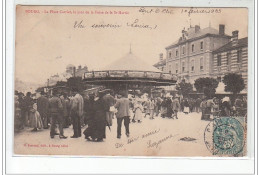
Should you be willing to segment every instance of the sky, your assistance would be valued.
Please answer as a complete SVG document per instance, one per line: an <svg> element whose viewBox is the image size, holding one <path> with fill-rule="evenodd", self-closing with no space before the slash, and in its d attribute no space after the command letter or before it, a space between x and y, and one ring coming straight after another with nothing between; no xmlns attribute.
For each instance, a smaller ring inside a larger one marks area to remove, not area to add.
<svg viewBox="0 0 260 175"><path fill-rule="evenodd" d="M51 75L64 72L68 64L88 66L90 70L99 70L108 65L112 62L126 55L129 51L131 45L132 52L138 57L150 65L152 65L159 61L159 54L163 52L165 58L165 47L176 41L181 36L181 32L184 27L187 29L190 25L200 25L201 29L210 26L218 30L219 24L225 24L225 33L229 35L235 30L239 30L239 38L248 37L248 12L246 8L214 8L210 9L206 8L193 9L189 15L190 8L165 8L147 7L143 8L139 7L115 7L93 6L17 6L16 11L15 72L15 77L22 81L42 84L46 82ZM91 27L95 24L98 25L103 24L120 27L111 27L97 28ZM130 26L137 20L138 27ZM125 14L118 14L119 11L127 13ZM150 28L146 28L148 24Z"/></svg>

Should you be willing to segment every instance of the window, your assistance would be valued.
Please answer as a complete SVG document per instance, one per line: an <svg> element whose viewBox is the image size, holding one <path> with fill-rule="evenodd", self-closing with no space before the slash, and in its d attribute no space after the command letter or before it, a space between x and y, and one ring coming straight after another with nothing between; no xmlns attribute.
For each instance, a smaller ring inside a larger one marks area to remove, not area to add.
<svg viewBox="0 0 260 175"><path fill-rule="evenodd" d="M176 74L178 74L178 63L176 63Z"/></svg>
<svg viewBox="0 0 260 175"><path fill-rule="evenodd" d="M171 58L171 52L169 52L169 58Z"/></svg>
<svg viewBox="0 0 260 175"><path fill-rule="evenodd" d="M204 44L203 46L203 42L204 41L200 42L200 49L203 50Z"/></svg>
<svg viewBox="0 0 260 175"><path fill-rule="evenodd" d="M182 49L182 54L185 54L185 46L183 46Z"/></svg>
<svg viewBox="0 0 260 175"><path fill-rule="evenodd" d="M176 48L176 58L178 55L178 50Z"/></svg>
<svg viewBox="0 0 260 175"><path fill-rule="evenodd" d="M230 65L231 63L231 53L229 52L227 52L227 65Z"/></svg>
<svg viewBox="0 0 260 175"><path fill-rule="evenodd" d="M222 79L219 75L217 78L218 83L219 82L221 82L221 78Z"/></svg>
<svg viewBox="0 0 260 175"><path fill-rule="evenodd" d="M218 55L217 56L217 66L221 66L221 54L220 54Z"/></svg>
<svg viewBox="0 0 260 175"><path fill-rule="evenodd" d="M185 72L185 62L182 62L182 72Z"/></svg>
<svg viewBox="0 0 260 175"><path fill-rule="evenodd" d="M237 53L237 63L241 63L242 61L242 50L238 50Z"/></svg>
<svg viewBox="0 0 260 175"><path fill-rule="evenodd" d="M200 70L203 70L205 68L203 67L204 63L203 65L204 59L202 58L200 58Z"/></svg>
<svg viewBox="0 0 260 175"><path fill-rule="evenodd" d="M171 65L169 65L169 73L171 73Z"/></svg>
<svg viewBox="0 0 260 175"><path fill-rule="evenodd" d="M194 52L194 44L192 44L192 52Z"/></svg>
<svg viewBox="0 0 260 175"><path fill-rule="evenodd" d="M194 72L194 60L192 60L191 63L191 71Z"/></svg>

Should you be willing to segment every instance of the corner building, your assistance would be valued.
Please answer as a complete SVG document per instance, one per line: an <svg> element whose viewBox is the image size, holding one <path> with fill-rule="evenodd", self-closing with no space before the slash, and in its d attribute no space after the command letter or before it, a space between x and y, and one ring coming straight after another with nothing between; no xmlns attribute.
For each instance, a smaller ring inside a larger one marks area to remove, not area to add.
<svg viewBox="0 0 260 175"><path fill-rule="evenodd" d="M204 77L211 77L213 70L213 51L216 50L230 42L231 36L225 34L225 25L219 25L219 30L217 30L209 26L209 27L202 29L197 24L195 27L191 27L186 30L184 28L182 31L182 36L175 42L167 47L166 48L166 72L174 74L178 77L178 81L184 79L188 82L193 83L197 78Z"/></svg>

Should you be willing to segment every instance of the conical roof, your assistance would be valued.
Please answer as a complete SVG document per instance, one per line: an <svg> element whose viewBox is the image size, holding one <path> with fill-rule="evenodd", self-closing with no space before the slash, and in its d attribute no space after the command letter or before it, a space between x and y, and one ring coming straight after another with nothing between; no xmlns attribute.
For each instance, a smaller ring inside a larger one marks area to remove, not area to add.
<svg viewBox="0 0 260 175"><path fill-rule="evenodd" d="M130 51L127 55L115 61L109 65L103 68L103 70L127 70L142 71L146 71L161 72L160 70L148 64L141 59L137 57L131 52Z"/></svg>

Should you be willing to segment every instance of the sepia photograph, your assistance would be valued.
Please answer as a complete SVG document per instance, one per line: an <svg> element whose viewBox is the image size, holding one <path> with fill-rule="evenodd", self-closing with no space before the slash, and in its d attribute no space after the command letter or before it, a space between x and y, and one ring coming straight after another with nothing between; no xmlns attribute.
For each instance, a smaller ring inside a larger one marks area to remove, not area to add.
<svg viewBox="0 0 260 175"><path fill-rule="evenodd" d="M36 6L16 5L15 38L14 85L13 148L13 155L17 156L40 155L50 156L54 155L75 156L131 156L176 157L248 157L248 119L255 116L248 116L248 60L253 58L248 58L248 8L161 7L91 6Z"/></svg>

